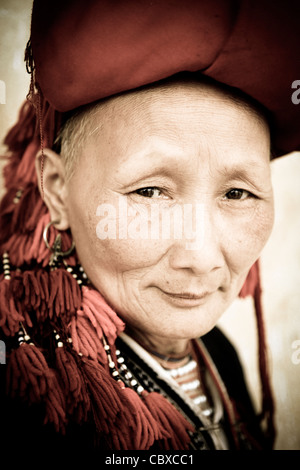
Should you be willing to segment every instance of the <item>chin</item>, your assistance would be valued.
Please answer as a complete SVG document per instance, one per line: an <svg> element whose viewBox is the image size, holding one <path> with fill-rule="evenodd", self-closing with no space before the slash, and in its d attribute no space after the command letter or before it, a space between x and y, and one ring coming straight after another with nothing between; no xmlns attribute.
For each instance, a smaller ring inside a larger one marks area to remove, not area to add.
<svg viewBox="0 0 300 470"><path fill-rule="evenodd" d="M169 339L176 339L180 340L184 339L188 340L191 339L195 339L205 335L215 327L216 323L214 322L206 322L208 321L202 323L193 321L188 326L186 323L182 326L174 327L174 323L172 328L167 328L162 326L162 328L157 330L156 333L158 336L162 336Z"/></svg>
<svg viewBox="0 0 300 470"><path fill-rule="evenodd" d="M179 325L174 332L175 333L183 338L183 337L191 339L200 337L206 334L214 328L222 316L226 309L221 308L219 307L218 309L211 306L208 308L201 308L187 312L184 316L184 320L180 319Z"/></svg>

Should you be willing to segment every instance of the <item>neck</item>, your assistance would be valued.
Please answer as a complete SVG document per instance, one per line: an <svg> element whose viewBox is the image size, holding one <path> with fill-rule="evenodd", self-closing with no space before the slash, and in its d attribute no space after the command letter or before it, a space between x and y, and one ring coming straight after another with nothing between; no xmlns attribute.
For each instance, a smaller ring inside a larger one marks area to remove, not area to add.
<svg viewBox="0 0 300 470"><path fill-rule="evenodd" d="M176 360L184 357L189 354L190 350L190 339L184 339L170 338L161 336L153 335L143 332L132 327L126 327L126 333L139 343L145 349L152 354L157 356L167 361L169 360L172 361L172 359Z"/></svg>

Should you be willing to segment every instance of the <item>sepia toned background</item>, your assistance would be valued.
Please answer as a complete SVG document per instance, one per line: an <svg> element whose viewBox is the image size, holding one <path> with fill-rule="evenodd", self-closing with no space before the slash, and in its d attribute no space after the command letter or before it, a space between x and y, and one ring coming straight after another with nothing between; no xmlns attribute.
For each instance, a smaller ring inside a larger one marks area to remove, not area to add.
<svg viewBox="0 0 300 470"><path fill-rule="evenodd" d="M300 153L294 153L271 163L275 200L275 223L272 235L261 257L264 311L273 387L276 407L276 423L278 434L275 448L279 450L300 450L300 444L300 186L299 182L300 172ZM29 89L29 77L26 72L23 58L25 46L28 39L32 0L0 0L0 127L1 155L6 151L1 142L6 132L16 120L19 108ZM260 409L260 394L257 361L256 327L253 307L251 299L238 299L223 316L220 325L236 346L244 366L247 380L256 408ZM294 341L298 341L299 355L293 348ZM0 197L3 193L3 183L0 178Z"/></svg>

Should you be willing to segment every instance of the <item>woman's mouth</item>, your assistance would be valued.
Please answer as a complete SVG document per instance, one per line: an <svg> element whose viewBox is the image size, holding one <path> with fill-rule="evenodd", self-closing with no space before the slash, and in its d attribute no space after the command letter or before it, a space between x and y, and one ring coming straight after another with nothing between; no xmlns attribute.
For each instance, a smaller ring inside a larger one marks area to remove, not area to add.
<svg viewBox="0 0 300 470"><path fill-rule="evenodd" d="M213 293L208 291L204 291L200 293L188 292L178 292L174 293L165 291L159 288L158 289L166 300L174 305L181 307L195 307L201 305L206 302L207 298Z"/></svg>

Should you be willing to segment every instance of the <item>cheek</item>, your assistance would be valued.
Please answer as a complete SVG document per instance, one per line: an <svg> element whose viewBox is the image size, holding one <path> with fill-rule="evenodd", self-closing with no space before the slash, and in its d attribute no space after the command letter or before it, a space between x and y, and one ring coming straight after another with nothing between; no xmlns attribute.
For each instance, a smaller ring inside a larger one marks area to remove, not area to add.
<svg viewBox="0 0 300 470"><path fill-rule="evenodd" d="M237 218L233 217L229 219L226 232L233 235L227 237L227 253L230 253L230 261L231 269L237 273L248 272L249 269L259 257L271 233L274 221L273 202L257 204L251 211L246 211L241 217Z"/></svg>
<svg viewBox="0 0 300 470"><path fill-rule="evenodd" d="M108 272L121 274L129 271L138 272L149 268L158 262L162 254L162 246L158 243L151 243L151 246L148 241L128 240L99 240L96 235L93 240L93 247L90 251L93 255L93 265Z"/></svg>
<svg viewBox="0 0 300 470"><path fill-rule="evenodd" d="M248 232L249 244L253 251L253 253L257 253L259 255L268 240L272 230L274 219L273 204L269 203L264 208L264 205L257 207L253 214L249 223Z"/></svg>
<svg viewBox="0 0 300 470"><path fill-rule="evenodd" d="M70 210L70 225L79 260L92 283L100 288L101 278L105 277L115 285L123 279L125 273L132 272L132 277L140 278L147 272L150 267L157 263L167 249L166 244L158 240L136 239L132 239L128 236L123 239L119 239L118 232L119 223L117 218L113 216L104 218L99 217L98 210L99 205L96 202L79 200L75 198L69 206Z"/></svg>

